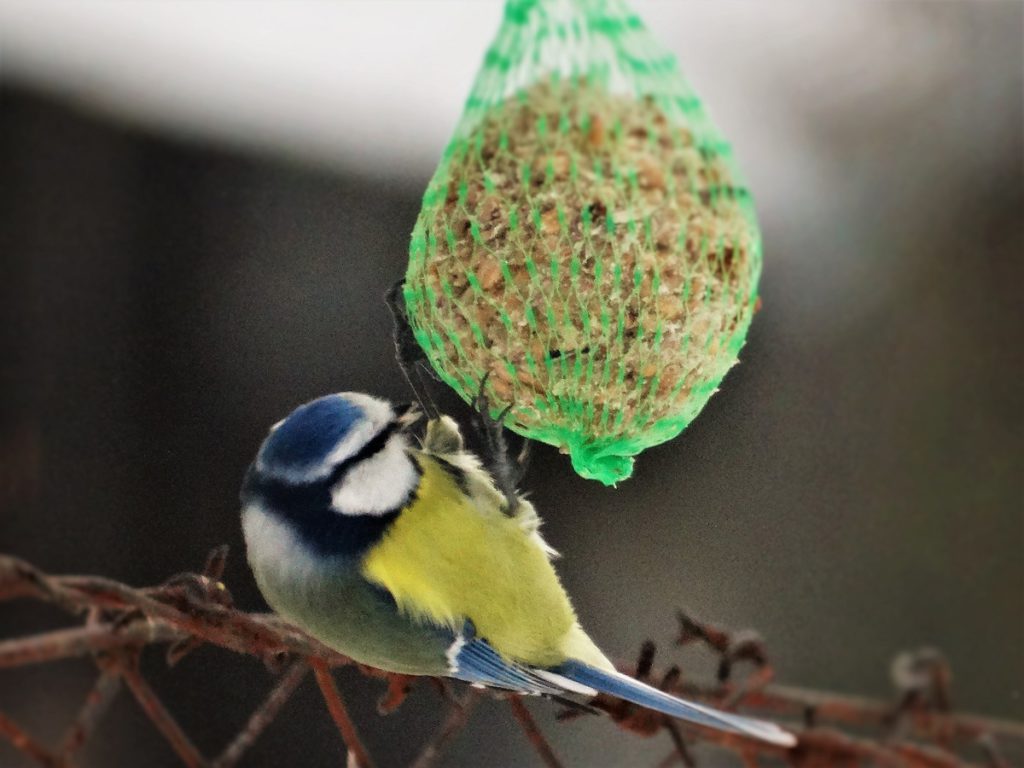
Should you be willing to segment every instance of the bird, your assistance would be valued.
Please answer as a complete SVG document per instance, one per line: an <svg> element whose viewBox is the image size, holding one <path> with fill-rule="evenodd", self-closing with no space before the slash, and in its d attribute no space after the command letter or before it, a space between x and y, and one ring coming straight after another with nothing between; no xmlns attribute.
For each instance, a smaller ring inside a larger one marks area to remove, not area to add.
<svg viewBox="0 0 1024 768"><path fill-rule="evenodd" d="M551 562L557 553L542 539L538 512L524 494L503 492L480 456L467 449L457 422L449 415L433 414L419 436L414 428L422 416L414 405L398 405L365 393L345 392L323 396L302 405L270 428L244 478L241 493L241 520L248 561L262 595L275 612L324 644L359 663L393 673L453 678L479 687L582 704L602 693L699 725L739 734L783 747L795 746L795 736L773 723L728 713L675 697L619 672L583 628Z"/></svg>

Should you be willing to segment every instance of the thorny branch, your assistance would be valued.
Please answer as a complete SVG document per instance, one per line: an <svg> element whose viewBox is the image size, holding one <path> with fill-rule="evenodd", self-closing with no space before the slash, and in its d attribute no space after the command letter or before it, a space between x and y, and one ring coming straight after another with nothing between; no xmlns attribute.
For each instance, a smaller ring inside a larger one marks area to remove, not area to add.
<svg viewBox="0 0 1024 768"><path fill-rule="evenodd" d="M350 664L366 675L385 679L389 688L377 708L384 714L398 708L418 679L362 667L270 614L237 611L222 580L226 548L213 550L202 573L181 573L158 587L136 589L102 577L52 576L17 558L0 556L0 602L26 597L49 602L85 620L84 625L0 641L0 670L72 658L91 657L99 670L96 682L56 747L45 745L1 712L0 736L37 766L70 768L116 697L126 688L186 766L232 768L272 722L312 669L349 755L348 764L368 768L374 764L351 719L330 670ZM711 683L686 679L677 665L656 673L654 644L645 642L637 663L620 668L667 691L733 711L738 708L800 732L797 748L788 751L729 734L693 727L604 695L590 703L621 729L648 737L664 732L673 748L659 765L699 765L690 747L695 741L732 752L747 766L782 763L798 768L871 765L913 768L951 768L971 765L972 758L991 768L1008 766L1004 749L1024 750L1024 725L952 712L949 665L939 652L929 648L898 656L891 669L898 696L888 702L771 684L775 674L762 640L753 633L731 633L680 612L677 645L702 644L718 656L717 679ZM216 759L204 757L139 670L138 658L144 646L167 645L166 659L171 666L205 643L257 658L281 674L271 691ZM427 679L448 704L448 713L413 763L418 768L435 765L467 722L482 693L470 689L460 700L446 681ZM545 766L562 765L521 699L506 696L514 716ZM569 709L558 717L566 721L580 715L581 709ZM737 682L736 669L744 665L753 670Z"/></svg>

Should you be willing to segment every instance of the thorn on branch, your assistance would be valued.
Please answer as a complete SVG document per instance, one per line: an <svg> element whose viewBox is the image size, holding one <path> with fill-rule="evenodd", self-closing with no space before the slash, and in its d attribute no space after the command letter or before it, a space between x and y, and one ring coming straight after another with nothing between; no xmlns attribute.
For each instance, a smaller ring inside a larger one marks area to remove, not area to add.
<svg viewBox="0 0 1024 768"><path fill-rule="evenodd" d="M193 636L180 639L169 646L165 655L165 661L168 667L174 667L186 656L204 644L205 642Z"/></svg>
<svg viewBox="0 0 1024 768"><path fill-rule="evenodd" d="M640 653L637 662L634 676L638 681L647 682L652 668L656 651L656 645L652 640L648 639L642 643Z"/></svg>
<svg viewBox="0 0 1024 768"><path fill-rule="evenodd" d="M716 677L721 684L729 685L733 678L736 665L742 662L751 664L755 669L734 691L718 704L726 709L736 709L751 693L761 690L773 680L775 675L763 638L756 631L746 630L732 633L697 619L688 612L678 610L677 617L680 627L676 643L683 646L698 641L705 644L720 657Z"/></svg>
<svg viewBox="0 0 1024 768"><path fill-rule="evenodd" d="M387 690L377 703L377 712L382 715L389 715L396 711L404 702L417 678L411 676L398 674L388 674L387 679Z"/></svg>
<svg viewBox="0 0 1024 768"><path fill-rule="evenodd" d="M724 683L730 680L734 665L739 662L749 662L758 670L770 667L764 641L758 633L749 630L735 633L731 636L726 635L727 641L725 650L721 654L721 660L718 672L718 680Z"/></svg>
<svg viewBox="0 0 1024 768"><path fill-rule="evenodd" d="M893 660L890 667L890 676L898 695L898 702L888 721L893 734L897 735L909 725L908 720L922 714L933 713L945 714L951 710L951 672L949 662L939 650L927 647L898 654ZM940 728L931 736L944 747L950 745L953 735L948 728Z"/></svg>
<svg viewBox="0 0 1024 768"><path fill-rule="evenodd" d="M727 651L729 644L729 634L711 625L695 619L689 611L681 609L677 611L677 618L680 628L676 641L677 645L686 645L696 642L702 642L718 653L723 654Z"/></svg>
<svg viewBox="0 0 1024 768"><path fill-rule="evenodd" d="M659 689L665 692L671 692L678 683L681 678L682 673L680 667L674 664L663 676L659 685Z"/></svg>
<svg viewBox="0 0 1024 768"><path fill-rule="evenodd" d="M1001 750L996 740L992 734L985 734L978 738L978 742L984 752L988 768L1010 768L1010 764L1003 755Z"/></svg>
<svg viewBox="0 0 1024 768"><path fill-rule="evenodd" d="M208 554L202 571L203 575L215 582L221 582L225 571L227 559L230 549L227 544L222 544L213 548Z"/></svg>
<svg viewBox="0 0 1024 768"><path fill-rule="evenodd" d="M233 609L233 597L221 580L225 570L229 547L225 545L219 545L208 553L202 572L198 574L185 572L172 577L152 593L159 599L175 605L181 610L193 615L203 607L211 604L226 609ZM204 644L204 640L195 636L190 636L172 644L166 655L167 665L173 667L186 656Z"/></svg>
<svg viewBox="0 0 1024 768"><path fill-rule="evenodd" d="M26 562L10 556L0 556L0 600L8 600L18 598L35 596L58 607L75 616L81 615L87 608L59 584L47 578L40 570Z"/></svg>
<svg viewBox="0 0 1024 768"><path fill-rule="evenodd" d="M893 684L902 693L912 695L928 706L938 711L949 711L951 704L950 692L951 674L948 662L942 652L928 647L898 654L892 661L890 671Z"/></svg>
<svg viewBox="0 0 1024 768"><path fill-rule="evenodd" d="M662 714L646 708L637 706L623 699L600 695L595 701L595 705L605 711L620 728L642 736L652 736L664 727L667 718ZM642 645L635 669L634 678L642 682L650 682L656 651L656 645L648 639ZM674 672L671 668L661 679L661 689L666 691L666 686L674 685L681 673L677 667Z"/></svg>

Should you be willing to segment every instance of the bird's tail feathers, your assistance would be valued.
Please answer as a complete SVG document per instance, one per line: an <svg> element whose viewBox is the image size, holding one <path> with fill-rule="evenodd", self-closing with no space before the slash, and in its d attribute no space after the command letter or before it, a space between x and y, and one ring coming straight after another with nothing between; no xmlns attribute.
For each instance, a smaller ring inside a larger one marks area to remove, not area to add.
<svg viewBox="0 0 1024 768"><path fill-rule="evenodd" d="M793 747L796 743L795 736L773 723L723 712L694 703L685 701L618 672L605 670L577 661L568 661L551 671L579 684L653 710L699 725L744 735L783 747Z"/></svg>

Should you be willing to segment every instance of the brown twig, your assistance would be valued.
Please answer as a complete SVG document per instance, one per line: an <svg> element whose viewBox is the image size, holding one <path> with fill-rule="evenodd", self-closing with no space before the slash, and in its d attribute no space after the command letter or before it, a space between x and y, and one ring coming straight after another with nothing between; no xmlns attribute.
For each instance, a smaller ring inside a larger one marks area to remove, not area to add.
<svg viewBox="0 0 1024 768"><path fill-rule="evenodd" d="M691 754L679 727L672 720L667 720L665 726L666 729L669 733L675 747L675 752L666 757L659 765L665 766L674 764L677 758L688 768L695 768L696 764L695 760Z"/></svg>
<svg viewBox="0 0 1024 768"><path fill-rule="evenodd" d="M150 644L172 644L174 660L202 642L253 656L278 669L286 658L303 658L317 669L325 699L353 758L363 766L371 765L341 702L328 670L352 662L275 616L236 610L221 579L225 552L217 550L200 574L181 574L154 588L136 589L105 578L49 575L18 559L0 556L0 600L34 598L54 603L76 616L90 615L87 625L0 641L0 669L92 655L106 672L64 735L60 750L51 750L0 714L0 735L38 765L63 766L88 739L116 691L116 680L122 678L187 765L207 764L133 665L139 649ZM678 762L683 734L733 752L749 762L765 757L785 758L801 768L869 762L918 768L942 768L964 765L959 753L984 747L991 768L1005 768L1004 748L1015 754L1024 748L1024 724L950 712L949 665L933 651L916 651L899 668L897 698L890 702L767 683L773 673L762 640L752 633L732 633L685 616L680 619L682 643L700 642L719 655L719 680L709 683L682 678L677 669L661 675L654 668L654 645L647 644L639 664L620 667L677 694L720 707L742 706L744 711L782 723L803 722L813 725L800 733L799 746L791 752L709 729L681 728L671 721L608 696L598 696L592 706L608 713L619 728L647 736L667 729L674 742L672 760ZM300 680L300 667L292 666L217 761L218 768L231 766L275 717ZM479 697L474 690L452 709L416 761L418 768L433 766L466 722ZM362 673L388 679L387 710L400 704L412 680L357 666ZM753 666L753 674L736 683L735 670L741 663ZM836 728L849 728L860 735L853 737Z"/></svg>
<svg viewBox="0 0 1024 768"><path fill-rule="evenodd" d="M387 690L378 702L377 706L378 714L387 715L396 711L406 699L416 678L411 676L399 674L388 674L387 679Z"/></svg>
<svg viewBox="0 0 1024 768"><path fill-rule="evenodd" d="M112 669L105 669L101 673L75 718L62 737L59 753L62 762L66 764L71 762L71 758L82 748L122 688L122 681L120 675Z"/></svg>
<svg viewBox="0 0 1024 768"><path fill-rule="evenodd" d="M1010 765L1003 755L998 745L990 734L979 739L978 743L984 753L986 760L987 768L1010 768Z"/></svg>
<svg viewBox="0 0 1024 768"><path fill-rule="evenodd" d="M184 633L169 624L156 623L140 620L116 629L107 623L58 630L4 641L0 641L0 669L50 662L66 658L79 657L102 652L152 643L170 642L185 637Z"/></svg>
<svg viewBox="0 0 1024 768"><path fill-rule="evenodd" d="M916 729L922 737L937 740L934 746L887 738L875 742L824 729L817 729L801 733L798 747L787 755L801 767L868 763L916 768L957 768L968 765L949 749L955 729L943 705L948 701L948 667L935 672L936 653L930 651L914 657L918 683L910 687L916 694L908 705L904 695L897 707L876 702L877 720L872 724L886 733L897 715ZM720 655L719 684L714 693L705 686L682 682L678 667L673 667L662 678L661 689L691 698L701 698L724 708L730 708L740 701L755 711L768 702L781 706L762 714L777 719L797 702L817 720L822 712L809 700L799 701L798 696L781 697L765 683L774 673L760 638L752 633L729 633L680 613L681 645L699 639ZM646 710L633 708L611 697L599 696L593 704L608 713L620 727L647 736L670 724L667 718L658 723ZM757 765L758 754L768 754L772 749L736 735L699 729L701 738L732 750L748 765ZM642 647L635 669L637 679L650 681L653 676L654 646L647 641ZM736 688L730 681L734 661L750 661L755 667L755 673ZM853 715L854 724L862 725L871 718L862 707L853 707L846 714ZM661 760L660 766L672 765L680 759L677 750ZM836 704L833 694L821 694L822 701ZM630 664L619 666L623 672L631 673ZM939 692L932 694L930 686L936 686Z"/></svg>
<svg viewBox="0 0 1024 768"><path fill-rule="evenodd" d="M198 750L178 723L139 672L133 660L122 663L119 667L120 674L142 709L166 739L185 765L189 768L204 768L209 764Z"/></svg>
<svg viewBox="0 0 1024 768"><path fill-rule="evenodd" d="M814 722L860 729L885 729L899 716L905 717L913 735L928 740L941 733L953 740L968 743L995 736L1024 743L1024 723L950 712L949 667L933 648L898 655L893 664L894 683L902 699L908 690L915 692L913 700L909 705L903 701L886 702L859 696L774 684L750 685L742 698L743 706L755 713L772 718L810 719ZM770 667L763 643L755 633L733 633L697 619L680 610L676 615L681 627L676 644L684 645L699 640L721 655L731 653L730 676L736 660L747 660L757 668ZM671 689L677 694L722 705L734 690L727 675L723 681L720 674L720 685L716 687L693 682L682 682ZM739 654L734 650L738 644L748 648ZM757 643L749 644L750 638L756 638Z"/></svg>
<svg viewBox="0 0 1024 768"><path fill-rule="evenodd" d="M0 736L6 739L17 749L37 763L48 768L55 768L59 763L58 758L13 721L0 712Z"/></svg>
<svg viewBox="0 0 1024 768"><path fill-rule="evenodd" d="M885 728L894 709L894 704L865 697L773 684L744 696L743 707L752 714L777 720L800 721L808 711L812 712L815 724L855 728L859 730L875 730ZM914 712L912 717L914 732L924 738L937 730L950 729L957 742L970 743L990 734L999 738L1024 743L1024 723L1003 720L968 714L928 712ZM669 690L673 693L687 698L716 703L729 693L729 688L695 681L684 681Z"/></svg>
<svg viewBox="0 0 1024 768"><path fill-rule="evenodd" d="M337 726L350 755L354 756L355 761L360 768L373 768L374 764L359 736L358 731L348 712L334 679L329 666L321 658L310 658L309 663L313 670L325 702L333 720Z"/></svg>
<svg viewBox="0 0 1024 768"><path fill-rule="evenodd" d="M549 768L562 768L562 764L555 754L549 743L540 730L531 714L519 696L509 696L509 702L514 716L542 761Z"/></svg>
<svg viewBox="0 0 1024 768"><path fill-rule="evenodd" d="M233 768L261 734L276 718L281 709L305 678L310 667L302 661L296 661L284 672L272 690L250 717L248 722L213 763L214 768Z"/></svg>
<svg viewBox="0 0 1024 768"><path fill-rule="evenodd" d="M472 712L480 698L478 690L470 689L462 700L452 699L449 706L448 715L428 742L424 745L416 759L412 764L410 768L432 768L454 738L466 725Z"/></svg>

